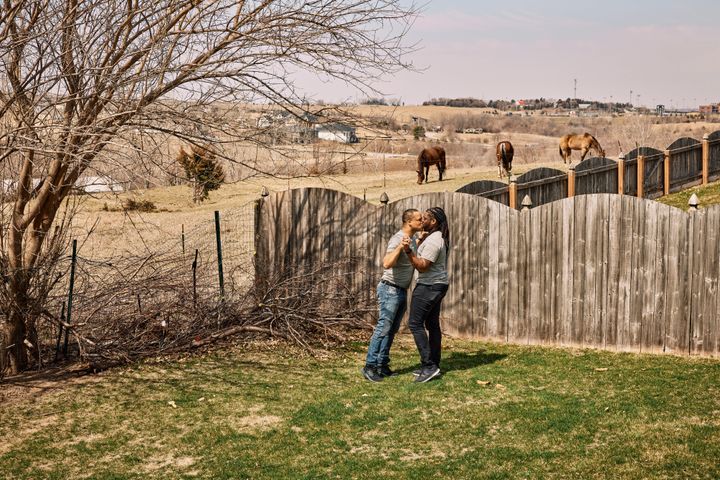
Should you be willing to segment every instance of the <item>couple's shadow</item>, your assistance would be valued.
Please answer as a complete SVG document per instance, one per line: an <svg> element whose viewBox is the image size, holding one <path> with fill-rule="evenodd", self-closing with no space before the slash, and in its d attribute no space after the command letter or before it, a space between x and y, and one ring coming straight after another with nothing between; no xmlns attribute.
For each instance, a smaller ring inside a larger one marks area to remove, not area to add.
<svg viewBox="0 0 720 480"><path fill-rule="evenodd" d="M469 353L453 351L442 357L441 368L442 372L447 372L457 370L466 370L478 367L484 365L488 365L501 360L507 356L506 354L489 353L479 349L477 352ZM411 372L419 368L419 364L414 366L398 369L398 373L402 374Z"/></svg>

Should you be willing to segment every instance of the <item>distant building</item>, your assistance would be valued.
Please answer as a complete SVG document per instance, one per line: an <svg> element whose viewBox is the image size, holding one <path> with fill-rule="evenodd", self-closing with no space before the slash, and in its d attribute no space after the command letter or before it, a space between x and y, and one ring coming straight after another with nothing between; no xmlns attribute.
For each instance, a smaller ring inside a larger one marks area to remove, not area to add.
<svg viewBox="0 0 720 480"><path fill-rule="evenodd" d="M720 104L712 104L708 105L703 105L699 106L699 112L702 114L716 114L720 113Z"/></svg>
<svg viewBox="0 0 720 480"><path fill-rule="evenodd" d="M125 189L122 184L106 176L85 176L80 178L75 182L74 191L80 193L123 192ZM17 188L17 181L14 179L3 179L1 184L2 194L11 194L15 192ZM34 178L32 182L33 189L38 188L42 180L38 178Z"/></svg>
<svg viewBox="0 0 720 480"><path fill-rule="evenodd" d="M107 176L85 176L78 179L75 185L77 190L87 193L114 192L120 192L124 191L123 185Z"/></svg>
<svg viewBox="0 0 720 480"><path fill-rule="evenodd" d="M357 143L358 141L355 128L341 123L332 123L328 124L321 124L316 126L315 130L319 139L344 143Z"/></svg>

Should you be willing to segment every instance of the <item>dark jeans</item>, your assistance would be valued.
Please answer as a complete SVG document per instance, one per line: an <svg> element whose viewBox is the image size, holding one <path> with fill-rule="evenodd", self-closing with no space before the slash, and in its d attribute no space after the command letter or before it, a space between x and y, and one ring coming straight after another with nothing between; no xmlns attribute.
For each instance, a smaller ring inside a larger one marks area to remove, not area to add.
<svg viewBox="0 0 720 480"><path fill-rule="evenodd" d="M448 291L448 284L435 284L431 285L417 284L412 294L412 299L409 316L409 328L412 333L421 358L422 367L439 367L441 356L441 332L439 319L442 300Z"/></svg>

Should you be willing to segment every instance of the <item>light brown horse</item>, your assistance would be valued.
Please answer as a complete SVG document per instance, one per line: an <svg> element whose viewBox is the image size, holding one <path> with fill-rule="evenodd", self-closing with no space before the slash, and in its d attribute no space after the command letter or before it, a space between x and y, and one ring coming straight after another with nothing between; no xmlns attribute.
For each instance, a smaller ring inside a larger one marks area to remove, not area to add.
<svg viewBox="0 0 720 480"><path fill-rule="evenodd" d="M601 147L598 141L593 136L588 133L581 134L571 134L565 135L560 139L559 152L565 163L572 163L570 158L572 150L579 150L582 152L580 161L583 161L589 150L593 150L601 157L605 157L605 152Z"/></svg>
<svg viewBox="0 0 720 480"><path fill-rule="evenodd" d="M510 141L500 141L496 147L496 153L498 169L498 174L499 178L503 178L503 171L508 178L510 177L512 166L512 162L514 154L514 150Z"/></svg>
<svg viewBox="0 0 720 480"><path fill-rule="evenodd" d="M446 168L446 156L445 151L442 147L436 146L432 147L424 148L419 155L417 161L417 170L416 170L418 177L417 182L418 184L427 183L429 174L429 167L436 164L439 172L439 181L442 181L443 174Z"/></svg>

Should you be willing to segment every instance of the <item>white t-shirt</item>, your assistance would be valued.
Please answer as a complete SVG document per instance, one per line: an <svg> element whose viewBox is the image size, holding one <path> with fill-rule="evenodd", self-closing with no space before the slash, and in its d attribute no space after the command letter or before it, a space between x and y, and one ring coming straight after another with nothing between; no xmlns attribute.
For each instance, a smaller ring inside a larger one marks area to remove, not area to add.
<svg viewBox="0 0 720 480"><path fill-rule="evenodd" d="M418 272L417 283L431 285L436 283L445 284L449 284L446 264L447 260L447 252L445 246L445 242L440 231L436 231L429 235L421 244L418 248L417 255L421 258L431 261L433 263L428 270L424 272Z"/></svg>
<svg viewBox="0 0 720 480"><path fill-rule="evenodd" d="M414 269L406 253L402 251L394 267L383 271L382 279L395 284L403 288L408 288L413 277ZM399 245L400 245L405 234L401 229L390 239L387 248L386 253L390 253ZM413 252L417 252L417 245L413 236L410 246Z"/></svg>

